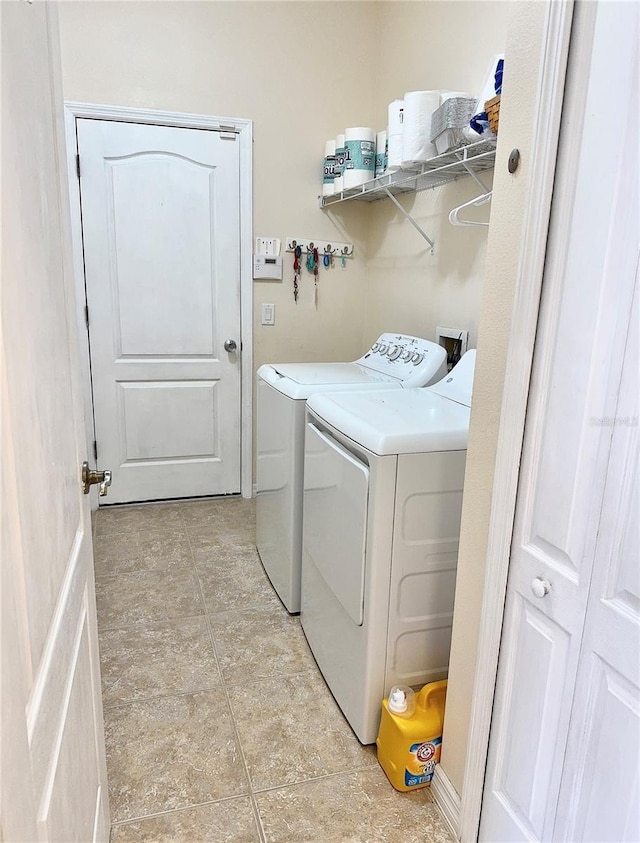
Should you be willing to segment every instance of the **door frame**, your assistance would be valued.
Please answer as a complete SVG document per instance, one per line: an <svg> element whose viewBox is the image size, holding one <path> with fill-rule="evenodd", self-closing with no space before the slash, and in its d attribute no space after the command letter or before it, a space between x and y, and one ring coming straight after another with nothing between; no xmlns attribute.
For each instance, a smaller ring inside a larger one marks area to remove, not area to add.
<svg viewBox="0 0 640 843"><path fill-rule="evenodd" d="M86 296L82 234L80 186L77 171L77 148L76 127L78 119L97 119L153 125L234 132L238 135L239 149L240 269L241 423L240 490L243 498L252 498L252 433L253 417L252 394L253 372L253 281L252 277L253 161L253 121L247 119L95 104L68 101L64 105L68 182L70 196L73 267L77 306L76 314L80 344L83 392L87 432L87 451L91 465L95 467L93 444L95 437L95 427L90 366L90 354L86 318ZM97 492L92 488L91 497L92 510L98 507Z"/></svg>
<svg viewBox="0 0 640 843"><path fill-rule="evenodd" d="M540 76L535 106L533 110L528 197L522 220L523 237L516 279L510 334L506 359L503 396L499 426L497 455L494 473L486 558L486 573L483 594L469 732L459 818L459 839L465 843L472 843L478 836L505 603L515 512L516 495L529 389L549 231L552 197L556 168L574 4L574 0L548 0L540 65ZM443 790L450 795L451 787L443 781Z"/></svg>

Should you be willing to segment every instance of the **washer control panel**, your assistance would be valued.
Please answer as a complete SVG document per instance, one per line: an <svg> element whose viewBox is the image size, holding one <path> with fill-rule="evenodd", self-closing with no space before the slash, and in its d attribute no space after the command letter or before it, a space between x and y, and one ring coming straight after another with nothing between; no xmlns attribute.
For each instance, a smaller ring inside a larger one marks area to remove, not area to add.
<svg viewBox="0 0 640 843"><path fill-rule="evenodd" d="M362 365L379 372L396 377L403 382L409 380L412 386L425 385L446 375L446 350L439 345L425 339L407 335L386 333L381 335L366 354L356 362Z"/></svg>

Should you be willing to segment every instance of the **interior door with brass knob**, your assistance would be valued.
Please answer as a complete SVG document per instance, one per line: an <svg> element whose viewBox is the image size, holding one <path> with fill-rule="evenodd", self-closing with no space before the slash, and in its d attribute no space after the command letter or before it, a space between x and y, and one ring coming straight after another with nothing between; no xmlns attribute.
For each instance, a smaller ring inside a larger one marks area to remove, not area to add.
<svg viewBox="0 0 640 843"><path fill-rule="evenodd" d="M11 131L3 132L3 149L2 192L11 198L11 214L3 215L2 270L2 359L0 363L0 447L2 510L0 616L2 620L1 648L0 739L2 754L0 838L4 841L90 841L108 843L110 829L92 543L90 500L81 493L80 468L88 440L80 398L82 391L78 361L74 298L67 269L68 225L59 151L64 143L61 133L62 91L57 12L53 4L2 3L2 79L12 97L2 97L2 118Z"/></svg>
<svg viewBox="0 0 640 843"><path fill-rule="evenodd" d="M241 379L240 330L239 141L214 131L101 120L77 119L77 130L92 381L98 465L109 465L114 479L107 498L100 496L100 504L239 493L240 489Z"/></svg>

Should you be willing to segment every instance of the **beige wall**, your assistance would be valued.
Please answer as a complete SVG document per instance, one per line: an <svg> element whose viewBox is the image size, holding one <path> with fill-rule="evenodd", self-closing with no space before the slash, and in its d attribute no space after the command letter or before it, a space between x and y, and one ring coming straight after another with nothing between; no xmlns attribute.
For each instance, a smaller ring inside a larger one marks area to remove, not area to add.
<svg viewBox="0 0 640 843"><path fill-rule="evenodd" d="M255 309L254 345L255 365L274 360L351 359L362 352L363 303L366 293L366 222L355 213L344 215L344 232L316 207L325 141L346 125L369 125L374 117L373 65L378 28L379 4L372 2L66 2L61 4L60 15L65 99L70 100L247 118L254 120L254 235L284 237L288 235L348 241L355 243L355 257L344 270L322 271L319 309L313 307L313 284L304 272L298 305L293 304L291 255L285 255L284 281L254 283ZM360 36L349 40L349 48L322 34L337 21ZM276 326L261 327L259 317L262 302L276 303Z"/></svg>
<svg viewBox="0 0 640 843"><path fill-rule="evenodd" d="M347 125L385 126L387 103L407 91L427 87L477 90L486 74L490 54L503 50L508 5L498 2L399 2L162 2L64 2L60 12L65 98L72 100L242 117L254 120L254 232L257 237L297 235L355 242L355 258L342 268L321 272L320 307L314 308L311 279L304 272L299 304L292 302L291 255L284 255L284 281L254 283L254 365L276 360L351 359L383 330L391 329L434 337L436 324L468 327L475 345L486 237L485 229L453 229L446 219L451 207L477 194L477 186L469 179L443 189L403 200L436 242L435 254L389 202L343 204L324 214L316 204L324 142ZM262 327L259 319L262 302L276 303L276 326ZM359 33L349 40L322 37L327 25L335 27L338 20L342 31Z"/></svg>
<svg viewBox="0 0 640 843"><path fill-rule="evenodd" d="M488 530L507 348L518 262L523 235L522 218L527 197L533 114L542 54L542 41L547 4L531 0L522 0L513 6L507 34L505 64L505 88L501 102L500 131L494 182L495 191L487 250L487 269L484 279L479 328L478 352L467 459L447 704L443 742L442 768L458 792L462 792L485 572L491 561L486 558ZM508 174L506 162L512 147L521 151L521 165L514 175Z"/></svg>
<svg viewBox="0 0 640 843"><path fill-rule="evenodd" d="M437 325L458 327L470 330L470 345L475 348L487 237L487 228L454 228L448 221L449 210L480 193L480 189L472 179L465 179L449 186L400 199L435 243L433 256L426 242L388 200L370 207L367 274L368 290L365 333L373 337L382 330L392 328L434 339ZM486 76L492 53L504 52L505 34L511 5L500 2L439 2L392 2L380 4L380 41L376 86L378 126L386 124L386 104L410 90L429 89L453 89L478 94ZM491 173L483 180L491 186Z"/></svg>

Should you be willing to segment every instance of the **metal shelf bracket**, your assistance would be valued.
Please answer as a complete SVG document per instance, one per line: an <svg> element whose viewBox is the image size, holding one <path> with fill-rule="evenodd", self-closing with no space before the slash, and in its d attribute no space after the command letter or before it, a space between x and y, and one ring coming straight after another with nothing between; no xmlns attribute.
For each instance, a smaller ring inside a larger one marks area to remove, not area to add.
<svg viewBox="0 0 640 843"><path fill-rule="evenodd" d="M490 189L487 186L477 174L473 168L465 161L461 161L462 164L467 172L478 185L484 193L488 193Z"/></svg>
<svg viewBox="0 0 640 843"><path fill-rule="evenodd" d="M387 196L410 223L420 234L423 238L429 244L432 255L434 250L434 241L430 239L426 233L410 214L387 188L384 188L384 192Z"/></svg>

